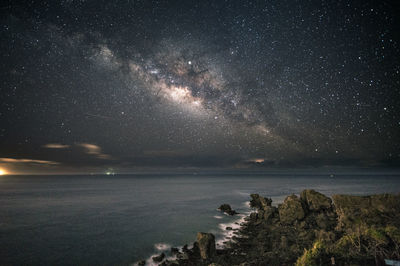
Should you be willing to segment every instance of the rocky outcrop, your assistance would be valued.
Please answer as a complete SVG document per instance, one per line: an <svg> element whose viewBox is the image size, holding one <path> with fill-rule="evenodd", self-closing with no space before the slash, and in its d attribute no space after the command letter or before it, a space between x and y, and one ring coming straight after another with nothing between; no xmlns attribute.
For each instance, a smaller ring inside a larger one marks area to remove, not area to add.
<svg viewBox="0 0 400 266"><path fill-rule="evenodd" d="M329 210L332 206L332 200L328 197L314 190L307 189L307 190L302 191L300 195L300 199L305 203L307 208L312 211Z"/></svg>
<svg viewBox="0 0 400 266"><path fill-rule="evenodd" d="M197 240L198 246L200 253L200 255L203 260L207 260L215 256L216 254L215 236L210 233L206 233L200 232L198 233L197 234Z"/></svg>
<svg viewBox="0 0 400 266"><path fill-rule="evenodd" d="M284 202L278 208L280 221L284 224L292 224L296 221L300 221L301 220L305 217L305 213L303 208L302 203L299 198L295 195L294 194L289 196L284 200Z"/></svg>
<svg viewBox="0 0 400 266"><path fill-rule="evenodd" d="M258 194L251 194L250 197L251 197L250 206L254 208L256 208L260 210L264 210L268 207L271 207L272 201L272 199L263 197Z"/></svg>
<svg viewBox="0 0 400 266"><path fill-rule="evenodd" d="M232 216L233 215L237 214L237 212L231 208L232 207L228 204L222 204L218 209L223 212L227 214Z"/></svg>

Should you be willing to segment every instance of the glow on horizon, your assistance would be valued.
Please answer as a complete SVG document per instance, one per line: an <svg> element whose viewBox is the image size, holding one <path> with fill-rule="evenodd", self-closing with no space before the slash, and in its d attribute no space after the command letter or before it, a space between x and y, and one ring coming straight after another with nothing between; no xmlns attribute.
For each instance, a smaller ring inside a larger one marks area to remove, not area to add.
<svg viewBox="0 0 400 266"><path fill-rule="evenodd" d="M8 173L3 169L0 168L0 176L5 175Z"/></svg>

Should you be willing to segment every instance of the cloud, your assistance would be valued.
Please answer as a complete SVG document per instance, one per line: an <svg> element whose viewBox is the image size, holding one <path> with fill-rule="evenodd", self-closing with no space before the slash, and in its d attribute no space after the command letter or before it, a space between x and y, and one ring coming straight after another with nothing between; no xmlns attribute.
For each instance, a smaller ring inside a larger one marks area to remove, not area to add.
<svg viewBox="0 0 400 266"><path fill-rule="evenodd" d="M57 143L48 143L50 144L46 144L41 147L52 149L65 149L70 148L70 145L68 145Z"/></svg>
<svg viewBox="0 0 400 266"><path fill-rule="evenodd" d="M93 155L98 158L103 159L111 159L111 156L107 154L102 153L101 147L97 145L88 143L79 143L75 145L82 147L83 148L84 148L86 153L92 155Z"/></svg>
<svg viewBox="0 0 400 266"><path fill-rule="evenodd" d="M153 156L157 157L158 156L165 157L169 157L186 155L188 153L183 150L148 150L143 152L143 154L146 156Z"/></svg>
<svg viewBox="0 0 400 266"><path fill-rule="evenodd" d="M44 160L28 159L24 159L6 158L0 158L0 162L7 163L29 163L40 164L51 165L55 165L60 164L60 163L53 161Z"/></svg>

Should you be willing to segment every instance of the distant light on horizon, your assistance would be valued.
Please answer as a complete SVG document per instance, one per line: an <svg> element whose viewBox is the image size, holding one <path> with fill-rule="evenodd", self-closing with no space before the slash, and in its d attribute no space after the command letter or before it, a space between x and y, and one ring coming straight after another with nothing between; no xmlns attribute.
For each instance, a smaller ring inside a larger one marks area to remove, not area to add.
<svg viewBox="0 0 400 266"><path fill-rule="evenodd" d="M3 169L0 169L0 176L5 175L8 173Z"/></svg>

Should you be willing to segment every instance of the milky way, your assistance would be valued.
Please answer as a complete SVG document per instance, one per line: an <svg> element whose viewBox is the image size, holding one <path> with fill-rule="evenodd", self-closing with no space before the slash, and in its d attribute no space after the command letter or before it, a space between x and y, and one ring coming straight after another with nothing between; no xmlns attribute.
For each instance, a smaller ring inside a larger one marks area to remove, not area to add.
<svg viewBox="0 0 400 266"><path fill-rule="evenodd" d="M1 5L1 24L0 167L16 173L35 172L128 172L140 169L178 168L234 168L267 169L273 167L379 167L398 166L400 161L399 72L399 10L391 2L353 1L318 2L268 1L187 1L180 3L172 1L62 1L58 3L33 2L21 5L14 1Z"/></svg>

